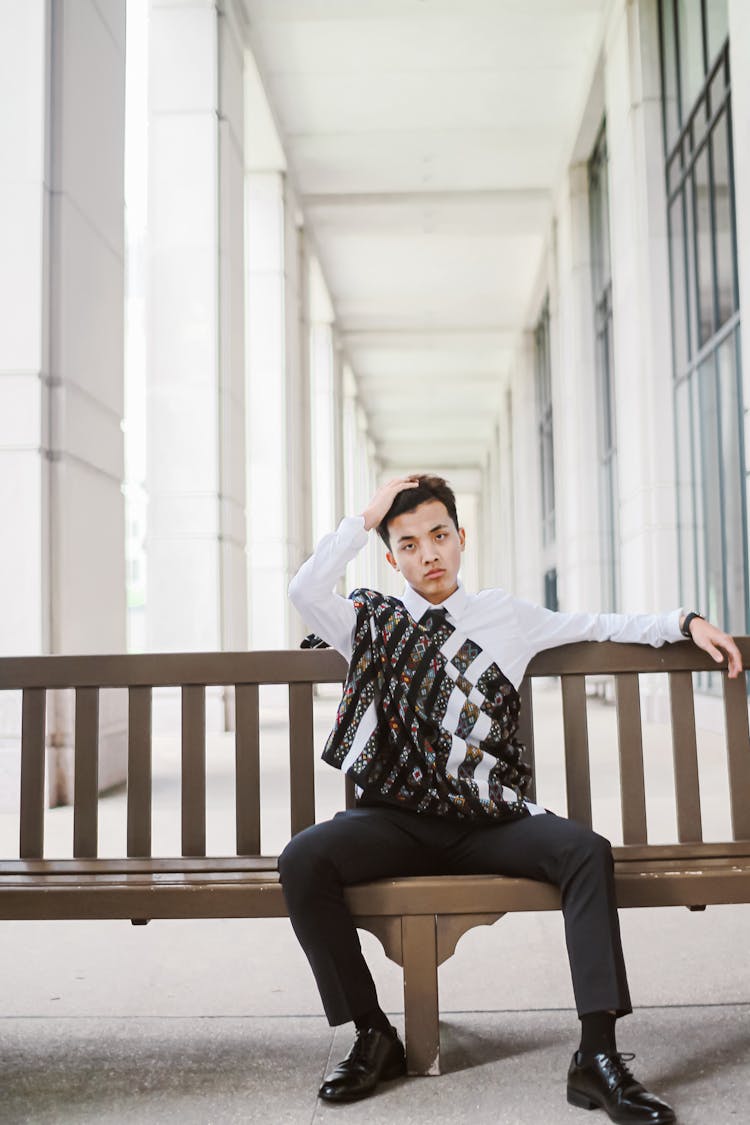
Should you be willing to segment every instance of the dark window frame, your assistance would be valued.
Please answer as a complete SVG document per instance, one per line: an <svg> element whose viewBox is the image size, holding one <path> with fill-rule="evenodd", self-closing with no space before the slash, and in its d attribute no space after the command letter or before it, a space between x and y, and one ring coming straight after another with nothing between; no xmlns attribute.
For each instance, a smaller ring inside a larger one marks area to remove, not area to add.
<svg viewBox="0 0 750 1125"><path fill-rule="evenodd" d="M673 374L675 398L677 477L680 490L678 520L681 597L716 614L724 628L750 625L747 490L748 475L744 444L742 375L739 333L740 318L729 54L728 39L709 59L707 11L705 0L692 13L702 32L703 82L690 107L683 104L678 0L659 0L659 37L670 281L670 312L673 346ZM727 540L729 526L725 517L728 471L738 473L743 578L732 591ZM708 541L707 518L717 519L715 492L719 495L720 592L717 596L710 574L716 574L716 544ZM725 150L726 184L717 184L717 158ZM722 449L735 447L738 463L728 467ZM732 379L727 383L721 364L731 360ZM736 402L736 428L725 426ZM701 191L697 191L696 167L704 175ZM722 198L724 226L719 223L718 201ZM667 105L669 96L675 98L676 116ZM690 467L689 488L684 479L685 463ZM711 675L706 675L703 687L713 687ZM720 451L713 464L709 451ZM673 37L671 44L665 39L667 29ZM730 260L730 270L721 274Z"/></svg>
<svg viewBox="0 0 750 1125"><path fill-rule="evenodd" d="M534 330L536 399L537 403L537 421L540 461L542 543L545 548L554 544L556 535L553 421L550 332L550 311L549 294L547 294Z"/></svg>

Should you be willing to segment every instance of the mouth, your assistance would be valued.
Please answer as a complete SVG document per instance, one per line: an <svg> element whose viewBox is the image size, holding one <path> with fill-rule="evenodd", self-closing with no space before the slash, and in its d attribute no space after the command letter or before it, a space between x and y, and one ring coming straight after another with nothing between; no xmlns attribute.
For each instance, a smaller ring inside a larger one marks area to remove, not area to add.
<svg viewBox="0 0 750 1125"><path fill-rule="evenodd" d="M439 569L428 572L425 576L427 579L440 577L445 573L443 569Z"/></svg>

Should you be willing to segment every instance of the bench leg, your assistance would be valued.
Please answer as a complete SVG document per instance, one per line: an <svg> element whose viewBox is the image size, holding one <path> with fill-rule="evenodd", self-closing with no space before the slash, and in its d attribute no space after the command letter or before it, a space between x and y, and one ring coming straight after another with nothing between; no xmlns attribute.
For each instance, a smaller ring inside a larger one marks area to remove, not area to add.
<svg viewBox="0 0 750 1125"><path fill-rule="evenodd" d="M439 1013L437 963L437 931L435 915L417 915L402 917L402 937L407 1067L409 1075L440 1075Z"/></svg>

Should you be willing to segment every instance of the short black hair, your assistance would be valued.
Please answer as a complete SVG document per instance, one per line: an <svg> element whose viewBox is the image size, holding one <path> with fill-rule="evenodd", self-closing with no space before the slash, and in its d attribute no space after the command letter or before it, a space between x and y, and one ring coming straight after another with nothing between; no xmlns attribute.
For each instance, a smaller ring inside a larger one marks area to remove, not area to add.
<svg viewBox="0 0 750 1125"><path fill-rule="evenodd" d="M440 500L444 505L457 530L459 526L454 493L449 484L443 477L421 473L412 475L411 479L419 482L417 487L405 488L397 494L390 508L376 529L378 534L388 549L390 549L389 523L401 514L415 510L420 504L433 500Z"/></svg>

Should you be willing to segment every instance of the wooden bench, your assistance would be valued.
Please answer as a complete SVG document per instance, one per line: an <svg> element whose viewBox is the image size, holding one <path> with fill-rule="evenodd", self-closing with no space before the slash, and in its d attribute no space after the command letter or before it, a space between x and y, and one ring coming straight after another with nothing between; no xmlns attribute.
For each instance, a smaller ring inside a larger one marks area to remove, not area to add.
<svg viewBox="0 0 750 1125"><path fill-rule="evenodd" d="M22 690L22 738L19 855L0 861L0 919L130 919L276 917L286 914L274 857L261 852L259 684L288 684L291 832L295 833L315 821L313 685L343 680L344 660L330 649L286 652L15 658L0 658L0 690ZM687 643L659 648L592 643L568 646L537 655L524 679L522 736L533 760L532 683L536 677L561 676L568 816L592 824L585 675L615 675L623 845L614 848L618 897L620 907L682 905L698 910L710 904L750 902L750 746L745 675L732 682L722 673L732 837L723 843L703 843L692 672L718 668L704 653ZM558 891L549 884L497 876L390 879L351 888L347 897L360 927L372 931L404 971L406 1041L410 1074L439 1074L437 966L452 955L460 936L476 925L491 923L508 911L559 909ZM678 839L672 845L648 844L638 673L665 674L669 685ZM75 794L72 860L44 854L45 707L47 689L75 689ZM206 688L229 685L235 690L236 855L206 856ZM179 687L182 702L181 857L152 855L152 691L159 686ZM99 689L126 688L129 696L127 836L121 857L99 857L97 761ZM750 664L750 638L738 638L745 665ZM346 802L351 806L355 792L346 780Z"/></svg>

